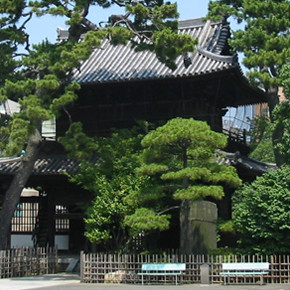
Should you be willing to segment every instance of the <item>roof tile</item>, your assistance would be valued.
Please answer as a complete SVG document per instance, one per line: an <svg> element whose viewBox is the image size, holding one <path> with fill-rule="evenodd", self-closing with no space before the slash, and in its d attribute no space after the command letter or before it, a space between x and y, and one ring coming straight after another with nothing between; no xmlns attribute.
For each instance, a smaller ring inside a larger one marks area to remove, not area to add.
<svg viewBox="0 0 290 290"><path fill-rule="evenodd" d="M173 71L158 60L154 53L147 51L137 52L130 46L132 44L112 46L107 39L100 48L95 49L91 56L82 64L79 70L75 72L75 79L82 84L117 82L139 80L149 79L178 78L209 73L228 69L236 65L235 57L233 55L223 56L221 54L226 44L229 28L227 23L207 21L206 22L201 19L184 20L179 23L179 32L183 34L187 34L199 40L198 48L193 52L188 54L193 63L188 67L184 67L183 56L179 56L176 61L177 69Z"/></svg>
<svg viewBox="0 0 290 290"><path fill-rule="evenodd" d="M64 155L51 155L49 156L45 156L38 158L34 166L33 175L63 175L65 172L70 173L76 173L81 162L68 158ZM0 162L0 174L4 174L11 175L15 174L21 162L21 157L11 161L8 160L7 162L3 161Z"/></svg>

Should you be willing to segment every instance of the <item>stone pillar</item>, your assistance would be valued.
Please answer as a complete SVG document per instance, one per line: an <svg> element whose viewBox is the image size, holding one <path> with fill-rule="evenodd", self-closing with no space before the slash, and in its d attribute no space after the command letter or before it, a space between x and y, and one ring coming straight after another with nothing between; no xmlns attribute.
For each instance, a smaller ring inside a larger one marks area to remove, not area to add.
<svg viewBox="0 0 290 290"><path fill-rule="evenodd" d="M206 254L209 250L216 249L217 245L216 230L217 212L217 208L216 204L208 201L192 201L190 204L189 217L191 241L192 245L191 246L193 253L198 254Z"/></svg>

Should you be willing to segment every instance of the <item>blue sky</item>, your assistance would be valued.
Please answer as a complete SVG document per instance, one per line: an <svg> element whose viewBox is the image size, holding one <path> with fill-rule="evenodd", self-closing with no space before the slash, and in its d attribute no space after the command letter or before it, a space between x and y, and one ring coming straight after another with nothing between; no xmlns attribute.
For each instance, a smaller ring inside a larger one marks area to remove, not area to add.
<svg viewBox="0 0 290 290"><path fill-rule="evenodd" d="M65 28L65 19L60 17L48 17L35 18L26 26L30 34L30 39L31 43L38 43L47 38L49 41L54 42L57 37L57 27ZM177 2L181 20L194 18L203 17L207 14L207 9L209 0L172 0L171 3ZM106 21L111 14L120 14L116 8L112 8L104 9L99 8L94 10L94 14L90 15L90 19L97 23L101 21Z"/></svg>

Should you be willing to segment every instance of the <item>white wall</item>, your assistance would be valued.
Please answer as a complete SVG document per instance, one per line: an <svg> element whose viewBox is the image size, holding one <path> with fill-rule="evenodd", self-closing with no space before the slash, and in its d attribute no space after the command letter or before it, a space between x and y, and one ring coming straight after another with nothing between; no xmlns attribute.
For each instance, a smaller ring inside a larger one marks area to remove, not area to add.
<svg viewBox="0 0 290 290"><path fill-rule="evenodd" d="M33 247L32 235L23 235L25 234L18 235L12 234L11 237L11 247L17 248L22 247Z"/></svg>
<svg viewBox="0 0 290 290"><path fill-rule="evenodd" d="M68 250L69 248L69 236L67 235L55 235L55 246L56 246L58 250Z"/></svg>
<svg viewBox="0 0 290 290"><path fill-rule="evenodd" d="M33 247L32 235L23 235L25 234L18 235L12 234L11 237L11 247L17 248L22 247ZM55 246L56 246L58 250L69 250L69 236L67 235L55 235Z"/></svg>

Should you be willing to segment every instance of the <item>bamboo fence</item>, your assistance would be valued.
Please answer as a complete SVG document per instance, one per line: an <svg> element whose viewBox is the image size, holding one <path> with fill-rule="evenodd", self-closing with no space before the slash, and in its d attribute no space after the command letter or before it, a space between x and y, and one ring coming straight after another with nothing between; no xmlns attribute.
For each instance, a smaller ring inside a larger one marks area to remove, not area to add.
<svg viewBox="0 0 290 290"><path fill-rule="evenodd" d="M56 248L30 248L24 247L22 248L18 248L0 251L0 278L22 277L29 276L33 276L37 275L54 273L56 272L58 260L57 259L57 252Z"/></svg>
<svg viewBox="0 0 290 290"><path fill-rule="evenodd" d="M81 266L81 281L85 283L123 283L134 284L141 283L141 276L136 274L141 272L141 265L144 263L186 263L186 270L182 277L182 284L200 283L201 279L200 266L206 264L209 266L209 273L210 283L220 284L222 281L220 274L223 262L270 262L270 269L268 273L264 278L264 283L290 283L290 256L286 255L282 256L223 256L197 255L179 255L175 254L163 255L120 255L93 253L86 254L81 252L80 260ZM234 278L234 283L258 284L260 281L260 276L244 277ZM151 283L169 283L171 278L162 276L158 277L146 277L147 281Z"/></svg>

